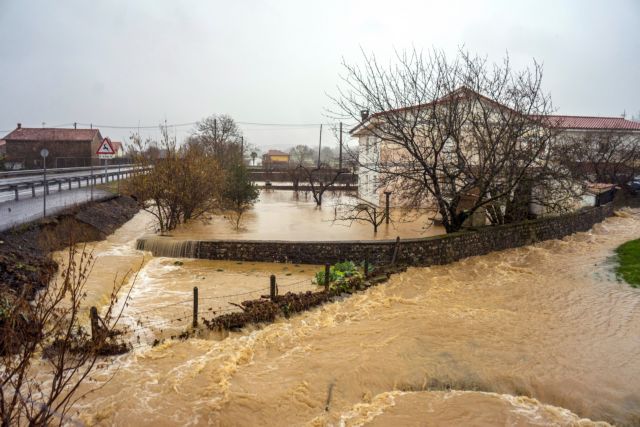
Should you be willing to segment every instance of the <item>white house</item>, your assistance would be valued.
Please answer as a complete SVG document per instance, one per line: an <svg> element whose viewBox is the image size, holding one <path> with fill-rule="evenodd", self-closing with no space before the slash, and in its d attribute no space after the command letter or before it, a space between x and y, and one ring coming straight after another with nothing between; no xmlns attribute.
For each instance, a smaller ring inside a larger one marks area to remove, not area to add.
<svg viewBox="0 0 640 427"><path fill-rule="evenodd" d="M359 148L358 197L374 205L381 205L384 198L383 194L385 190L380 184L380 178L375 170L375 166L380 160L385 158L391 148L367 130L367 125L373 121L378 116L385 113L377 113L370 116L363 111L362 122L351 131L352 137L358 138ZM616 132L626 138L633 138L640 143L640 123L631 121L620 117L596 117L556 115L549 116L554 128L561 130L560 138L580 138L590 134L596 136L600 133L607 132ZM507 108L496 102L486 98L487 102L497 108ZM543 213L532 205L532 213ZM406 109L420 108L424 106L406 107ZM591 197L589 201L595 198Z"/></svg>

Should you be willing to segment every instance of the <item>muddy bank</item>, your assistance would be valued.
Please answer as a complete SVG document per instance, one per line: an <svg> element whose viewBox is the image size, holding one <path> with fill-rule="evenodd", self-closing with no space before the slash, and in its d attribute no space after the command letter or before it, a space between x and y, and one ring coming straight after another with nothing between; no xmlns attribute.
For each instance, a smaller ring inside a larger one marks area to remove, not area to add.
<svg viewBox="0 0 640 427"><path fill-rule="evenodd" d="M16 227L0 233L0 291L9 289L15 292L27 291L27 297L32 297L35 291L47 285L58 269L57 263L51 259L51 252L67 247L72 243L77 243L101 240L133 217L139 210L134 200L126 196L119 196L109 200L91 203L71 209L58 215Z"/></svg>

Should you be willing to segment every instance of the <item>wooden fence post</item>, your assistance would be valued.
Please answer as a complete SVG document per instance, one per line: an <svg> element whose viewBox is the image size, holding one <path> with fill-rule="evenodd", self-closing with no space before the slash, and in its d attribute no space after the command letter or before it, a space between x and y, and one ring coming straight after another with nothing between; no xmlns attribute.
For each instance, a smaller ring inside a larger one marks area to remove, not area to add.
<svg viewBox="0 0 640 427"><path fill-rule="evenodd" d="M392 265L396 263L397 256L399 251L400 239L400 238L398 235L397 237L394 250L393 255L391 262Z"/></svg>
<svg viewBox="0 0 640 427"><path fill-rule="evenodd" d="M330 263L325 263L325 267L324 280L325 291L328 291L329 289L330 275Z"/></svg>
<svg viewBox="0 0 640 427"><path fill-rule="evenodd" d="M92 339L94 343L98 341L99 339L99 330L98 315L97 308L93 305L90 309L91 331Z"/></svg>
<svg viewBox="0 0 640 427"><path fill-rule="evenodd" d="M272 274L270 277L270 297L271 301L274 301L276 296L277 296L276 277L276 276Z"/></svg>
<svg viewBox="0 0 640 427"><path fill-rule="evenodd" d="M194 299L193 300L193 320L192 325L195 329L198 325L198 287L194 287L193 290Z"/></svg>

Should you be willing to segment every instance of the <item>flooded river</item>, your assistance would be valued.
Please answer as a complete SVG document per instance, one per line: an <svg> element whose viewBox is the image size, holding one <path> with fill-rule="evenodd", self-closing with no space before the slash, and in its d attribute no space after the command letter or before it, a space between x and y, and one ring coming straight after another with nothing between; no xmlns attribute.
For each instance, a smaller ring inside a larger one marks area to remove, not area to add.
<svg viewBox="0 0 640 427"><path fill-rule="evenodd" d="M131 321L152 310L141 340L132 353L111 359L93 374L88 386L102 386L79 403L73 416L84 423L102 425L315 425L385 425L592 425L586 418L622 425L640 425L640 291L616 280L612 272L612 251L621 243L640 236L640 214L610 218L589 232L554 241L477 257L446 266L412 269L394 276L388 283L273 324L232 333L225 338L204 335L187 341L168 340L157 347L146 346L154 324L188 314L189 304L152 311L170 301L187 299L196 282L204 294L219 295L235 290L260 293L270 272L292 283L307 281L315 268L280 264L242 264L160 258L142 261L143 255L134 249L135 237L144 232L148 219L143 212L94 249L99 258L89 285L89 301L101 302L115 274L144 263L127 311Z"/></svg>
<svg viewBox="0 0 640 427"><path fill-rule="evenodd" d="M341 214L340 207L354 200L351 196L328 193L324 195L322 208L316 206L311 193L302 191L297 195L290 191L267 191L261 190L257 205L243 217L239 231L233 228L232 222L221 216L214 216L208 222L196 221L172 231L171 235L181 239L243 239L266 240L354 240L389 239L413 237L423 237L445 233L441 226L424 227L431 222L427 218L434 215L411 213L392 210L391 217L393 221L389 224L382 223L375 234L371 223L346 220L347 215ZM336 204L339 208L336 220Z"/></svg>

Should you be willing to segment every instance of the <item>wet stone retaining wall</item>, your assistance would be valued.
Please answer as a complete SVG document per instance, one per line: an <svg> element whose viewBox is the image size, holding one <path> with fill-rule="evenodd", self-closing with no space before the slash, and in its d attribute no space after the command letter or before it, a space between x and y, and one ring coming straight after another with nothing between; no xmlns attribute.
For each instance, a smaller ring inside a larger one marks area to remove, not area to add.
<svg viewBox="0 0 640 427"><path fill-rule="evenodd" d="M425 266L450 263L468 257L486 254L493 251L524 246L543 240L558 239L577 232L589 230L594 224L602 221L613 213L613 207L609 204L561 216L544 218L520 223L498 226L488 226L452 234L415 239L401 239L398 246L397 263ZM156 256L171 256L176 253L176 244L188 246L188 250L177 251L183 256L205 259L303 263L312 264L333 263L343 260L363 261L366 257L373 264L384 264L390 262L396 249L396 240L372 241L328 241L306 242L284 241L231 241L215 240L191 241L180 243L175 241L163 243L155 238L138 240L138 249L150 250ZM164 246L171 246L173 253L163 253Z"/></svg>

